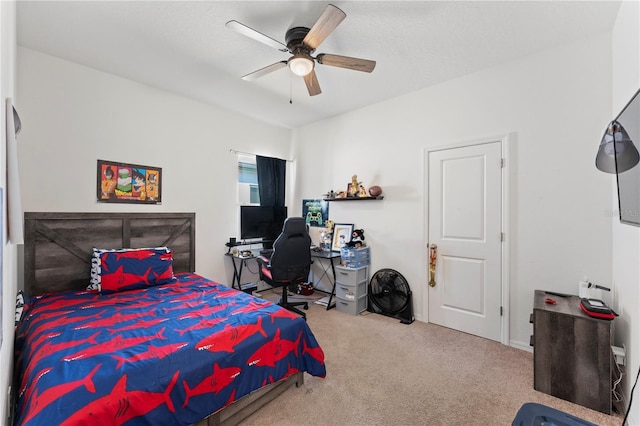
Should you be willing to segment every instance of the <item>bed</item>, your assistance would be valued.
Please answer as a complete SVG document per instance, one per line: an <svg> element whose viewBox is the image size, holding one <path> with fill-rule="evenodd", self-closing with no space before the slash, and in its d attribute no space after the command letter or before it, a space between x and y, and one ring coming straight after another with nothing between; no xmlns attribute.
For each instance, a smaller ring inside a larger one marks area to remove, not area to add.
<svg viewBox="0 0 640 426"><path fill-rule="evenodd" d="M14 423L22 425L57 424L101 424L205 425L237 423L293 384L302 384L304 373L325 377L324 354L304 319L276 305L194 274L195 213L26 213L24 254L26 307L16 330L16 373L17 399ZM96 258L101 268L101 288L85 290L96 274ZM95 249L148 248L143 250L93 250ZM164 268L170 265L170 273L155 268L160 264Z"/></svg>

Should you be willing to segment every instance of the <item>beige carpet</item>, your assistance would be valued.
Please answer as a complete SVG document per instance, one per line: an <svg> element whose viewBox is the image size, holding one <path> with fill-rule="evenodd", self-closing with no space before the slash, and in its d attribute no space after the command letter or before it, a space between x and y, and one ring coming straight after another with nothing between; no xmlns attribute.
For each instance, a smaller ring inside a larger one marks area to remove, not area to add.
<svg viewBox="0 0 640 426"><path fill-rule="evenodd" d="M322 379L305 374L305 385L299 388L292 387L245 421L244 425L510 425L521 405L527 402L536 402L561 410L600 425L621 425L623 416L609 416L533 390L532 354L491 341L430 324L415 322L410 325L402 325L395 319L367 312L353 316L311 304L308 314L308 323L325 353L327 376ZM278 299L272 292L263 292L264 297L269 300Z"/></svg>

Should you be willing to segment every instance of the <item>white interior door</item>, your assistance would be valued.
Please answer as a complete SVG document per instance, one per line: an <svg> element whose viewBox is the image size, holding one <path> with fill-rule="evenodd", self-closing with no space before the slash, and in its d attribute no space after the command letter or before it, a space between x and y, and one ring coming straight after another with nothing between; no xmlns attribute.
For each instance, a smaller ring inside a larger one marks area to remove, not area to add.
<svg viewBox="0 0 640 426"><path fill-rule="evenodd" d="M428 227L429 243L437 246L435 286L429 286L428 301L428 318L430 322L493 340L501 341L502 259L502 142L493 142L476 145L428 152Z"/></svg>

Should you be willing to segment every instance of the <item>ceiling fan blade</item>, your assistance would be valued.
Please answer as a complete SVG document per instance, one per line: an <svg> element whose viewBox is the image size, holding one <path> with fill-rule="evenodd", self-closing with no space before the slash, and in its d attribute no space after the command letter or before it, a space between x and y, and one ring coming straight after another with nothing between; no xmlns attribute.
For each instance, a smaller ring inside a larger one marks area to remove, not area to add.
<svg viewBox="0 0 640 426"><path fill-rule="evenodd" d="M316 58L317 62L321 64L365 72L369 73L373 71L376 65L376 61L369 60L350 57L330 54L319 54Z"/></svg>
<svg viewBox="0 0 640 426"><path fill-rule="evenodd" d="M310 96L314 96L320 94L321 90L318 82L316 74L314 70L311 71L311 72L303 77L308 90Z"/></svg>
<svg viewBox="0 0 640 426"><path fill-rule="evenodd" d="M287 66L287 61L280 61L253 72L242 77L243 80L250 81L254 80L270 73L277 70Z"/></svg>
<svg viewBox="0 0 640 426"><path fill-rule="evenodd" d="M248 37L252 38L260 42L284 52L288 51L287 47L282 43L245 25L235 20L231 20L224 25L229 29L230 29Z"/></svg>
<svg viewBox="0 0 640 426"><path fill-rule="evenodd" d="M334 31L337 26L345 19L346 15L342 10L331 4L329 4L309 31L303 40L303 44L308 46L314 50L323 42L330 33Z"/></svg>

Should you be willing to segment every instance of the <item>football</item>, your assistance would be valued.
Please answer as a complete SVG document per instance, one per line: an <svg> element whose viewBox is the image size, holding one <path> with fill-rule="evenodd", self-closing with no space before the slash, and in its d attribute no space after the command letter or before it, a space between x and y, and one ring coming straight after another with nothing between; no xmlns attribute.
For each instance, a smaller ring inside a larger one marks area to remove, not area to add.
<svg viewBox="0 0 640 426"><path fill-rule="evenodd" d="M382 189L380 186L374 185L369 188L369 193L372 197L376 197L382 194Z"/></svg>

